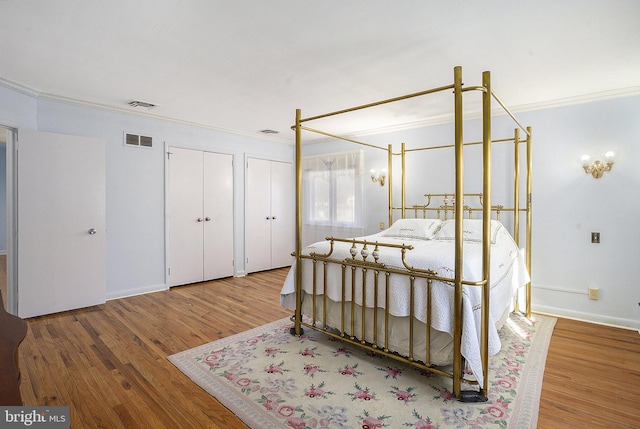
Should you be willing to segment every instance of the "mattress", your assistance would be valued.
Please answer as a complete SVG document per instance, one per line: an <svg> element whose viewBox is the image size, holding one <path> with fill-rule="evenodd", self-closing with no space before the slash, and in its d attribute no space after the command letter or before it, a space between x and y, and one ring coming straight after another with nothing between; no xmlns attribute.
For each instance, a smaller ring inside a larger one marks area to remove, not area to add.
<svg viewBox="0 0 640 429"><path fill-rule="evenodd" d="M521 253L508 232L498 221L491 221L490 301L488 350L490 355L496 354L501 348L498 330L513 304L513 298L518 288L525 285L529 280ZM413 268L434 270L439 277L452 278L455 264L454 240L455 224L449 220L422 228L400 228L395 224L389 230L356 239L368 242L369 253L377 243L412 245L414 249L406 251L406 263ZM344 290L345 303L354 303L358 310L353 314L356 320L354 333L350 332L351 305L347 305L345 328L348 334L361 339L361 306L365 306L369 314L365 318L368 322L373 323L373 310L383 314L386 307L394 324L390 349L404 356L408 355L408 318L410 314L410 289L408 275L389 274L390 298L388 304L384 301L384 293L379 291L378 302L374 302L374 273L370 268L366 273L366 291L358 286L353 294L349 286ZM452 282L434 281L432 285L432 316L431 363L437 365L450 364L452 357L452 340L455 324L453 306L454 288ZM462 354L478 380L482 380L482 366L480 356L480 332L481 326L482 288L464 285L463 292ZM342 290L342 269L340 263L329 263L327 267L327 286L318 282L316 286L316 318L321 318L322 295L327 294L328 326L339 329L341 324ZM464 220L463 279L467 281L480 281L482 277L482 258L481 221ZM414 359L424 360L425 350L424 337L427 301L426 280L417 278L414 287L414 316L418 322L415 327ZM313 264L306 258L302 260L303 314L311 317L311 295L313 291ZM400 249L379 246L379 262L388 267L405 270ZM286 279L281 292L281 304L286 308L295 310L295 263ZM346 258L351 259L351 243L335 242L330 259L339 262ZM332 243L325 241L312 244L302 250L304 255L329 253ZM371 343L373 330L372 326L365 329L364 339ZM318 279L323 278L323 264L316 264ZM357 285L362 283L362 272L359 268L355 273ZM351 269L346 271L346 284L351 284ZM384 327L378 326L378 337L384 332ZM378 317L378 324L384 323L384 315ZM384 280L380 279L378 287L382 287ZM411 220L416 225L418 220Z"/></svg>

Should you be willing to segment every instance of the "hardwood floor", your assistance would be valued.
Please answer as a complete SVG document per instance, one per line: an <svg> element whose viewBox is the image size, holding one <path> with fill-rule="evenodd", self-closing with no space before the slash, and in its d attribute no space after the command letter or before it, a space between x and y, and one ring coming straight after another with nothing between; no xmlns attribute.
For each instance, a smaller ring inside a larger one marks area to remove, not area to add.
<svg viewBox="0 0 640 429"><path fill-rule="evenodd" d="M29 319L29 332L20 349L22 376L21 394L26 405L70 405L71 428L242 428L244 424L209 395L189 380L165 358L169 355L289 316L290 312L278 306L280 289L287 270L278 270L239 278L233 278L197 285L178 287L170 290L111 301L96 307Z"/></svg>
<svg viewBox="0 0 640 429"><path fill-rule="evenodd" d="M543 382L538 427L543 428L640 428L640 333L636 331L609 327L560 318L554 330L549 349Z"/></svg>
<svg viewBox="0 0 640 429"><path fill-rule="evenodd" d="M29 319L29 332L20 349L22 376L21 392L26 405L70 405L72 428L245 428L243 423L174 367L166 356L291 315L279 306L279 291L288 270L281 269L238 278L232 278L112 301L96 307ZM539 421L539 428L633 428L640 422L640 397L636 387L640 385L640 336L637 332L560 319L552 337L542 391Z"/></svg>

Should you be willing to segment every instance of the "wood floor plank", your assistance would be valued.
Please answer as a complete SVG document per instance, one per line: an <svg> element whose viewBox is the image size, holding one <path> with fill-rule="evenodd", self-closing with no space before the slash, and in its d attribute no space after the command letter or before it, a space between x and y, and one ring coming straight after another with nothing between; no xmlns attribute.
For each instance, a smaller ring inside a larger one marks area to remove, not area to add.
<svg viewBox="0 0 640 429"><path fill-rule="evenodd" d="M26 405L70 405L72 428L241 428L246 426L215 399L188 379L167 360L167 356L289 316L291 312L279 306L279 292L288 270L280 269L234 278L174 288L170 290L110 301L100 306L29 319L29 332L19 350L22 374L21 394ZM637 332L559 318L551 340L543 383L538 428L636 428L640 419L640 391L626 387L640 385L640 336Z"/></svg>
<svg viewBox="0 0 640 429"><path fill-rule="evenodd" d="M38 405L72 405L72 427L164 427L223 428L244 426L237 418L208 394L191 382L166 359L169 355L288 316L290 312L278 306L280 288L287 270L278 270L258 275L175 288L167 291L110 301L103 305L28 320L30 331L20 352L25 375L21 387L25 404Z"/></svg>
<svg viewBox="0 0 640 429"><path fill-rule="evenodd" d="M637 428L640 420L640 397L637 390L629 387L640 384L640 373L637 369L640 358L640 336L637 331L586 323L573 320L559 318L550 342L542 388L538 428L566 427L571 428Z"/></svg>

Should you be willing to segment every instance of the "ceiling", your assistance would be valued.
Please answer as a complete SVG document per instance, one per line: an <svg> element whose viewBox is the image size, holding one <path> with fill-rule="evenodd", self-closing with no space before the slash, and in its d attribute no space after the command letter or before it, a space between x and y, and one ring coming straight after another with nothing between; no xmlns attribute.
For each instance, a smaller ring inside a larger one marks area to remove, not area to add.
<svg viewBox="0 0 640 429"><path fill-rule="evenodd" d="M267 137L293 142L292 124L298 107L306 117L452 83L454 65L462 66L465 85L481 84L481 72L490 69L493 87L504 101L516 111L579 98L640 92L640 2L633 0L544 0L530 1L496 0L475 1L419 0L332 0L314 1L288 0L55 0L0 0L0 81L43 97L125 110L261 137L264 129L280 131ZM365 117L354 116L347 129L364 132L418 124L428 118L445 118L451 109L415 104L402 107L388 105ZM135 99L157 105L153 109L133 108L127 104Z"/></svg>

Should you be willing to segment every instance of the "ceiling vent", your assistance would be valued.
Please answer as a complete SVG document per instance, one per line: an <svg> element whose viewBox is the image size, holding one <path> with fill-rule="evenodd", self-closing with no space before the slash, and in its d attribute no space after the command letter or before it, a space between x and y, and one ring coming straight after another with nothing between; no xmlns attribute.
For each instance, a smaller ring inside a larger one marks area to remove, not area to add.
<svg viewBox="0 0 640 429"><path fill-rule="evenodd" d="M142 108L151 109L155 107L157 105L150 103L136 100L132 100L134 101L128 102L129 106L136 108Z"/></svg>
<svg viewBox="0 0 640 429"><path fill-rule="evenodd" d="M151 148L152 146L152 137L132 134L126 133L125 136L125 145L130 146L148 147Z"/></svg>
<svg viewBox="0 0 640 429"><path fill-rule="evenodd" d="M269 129L265 129L260 131L260 132L266 134L278 134L279 132L280 131Z"/></svg>

